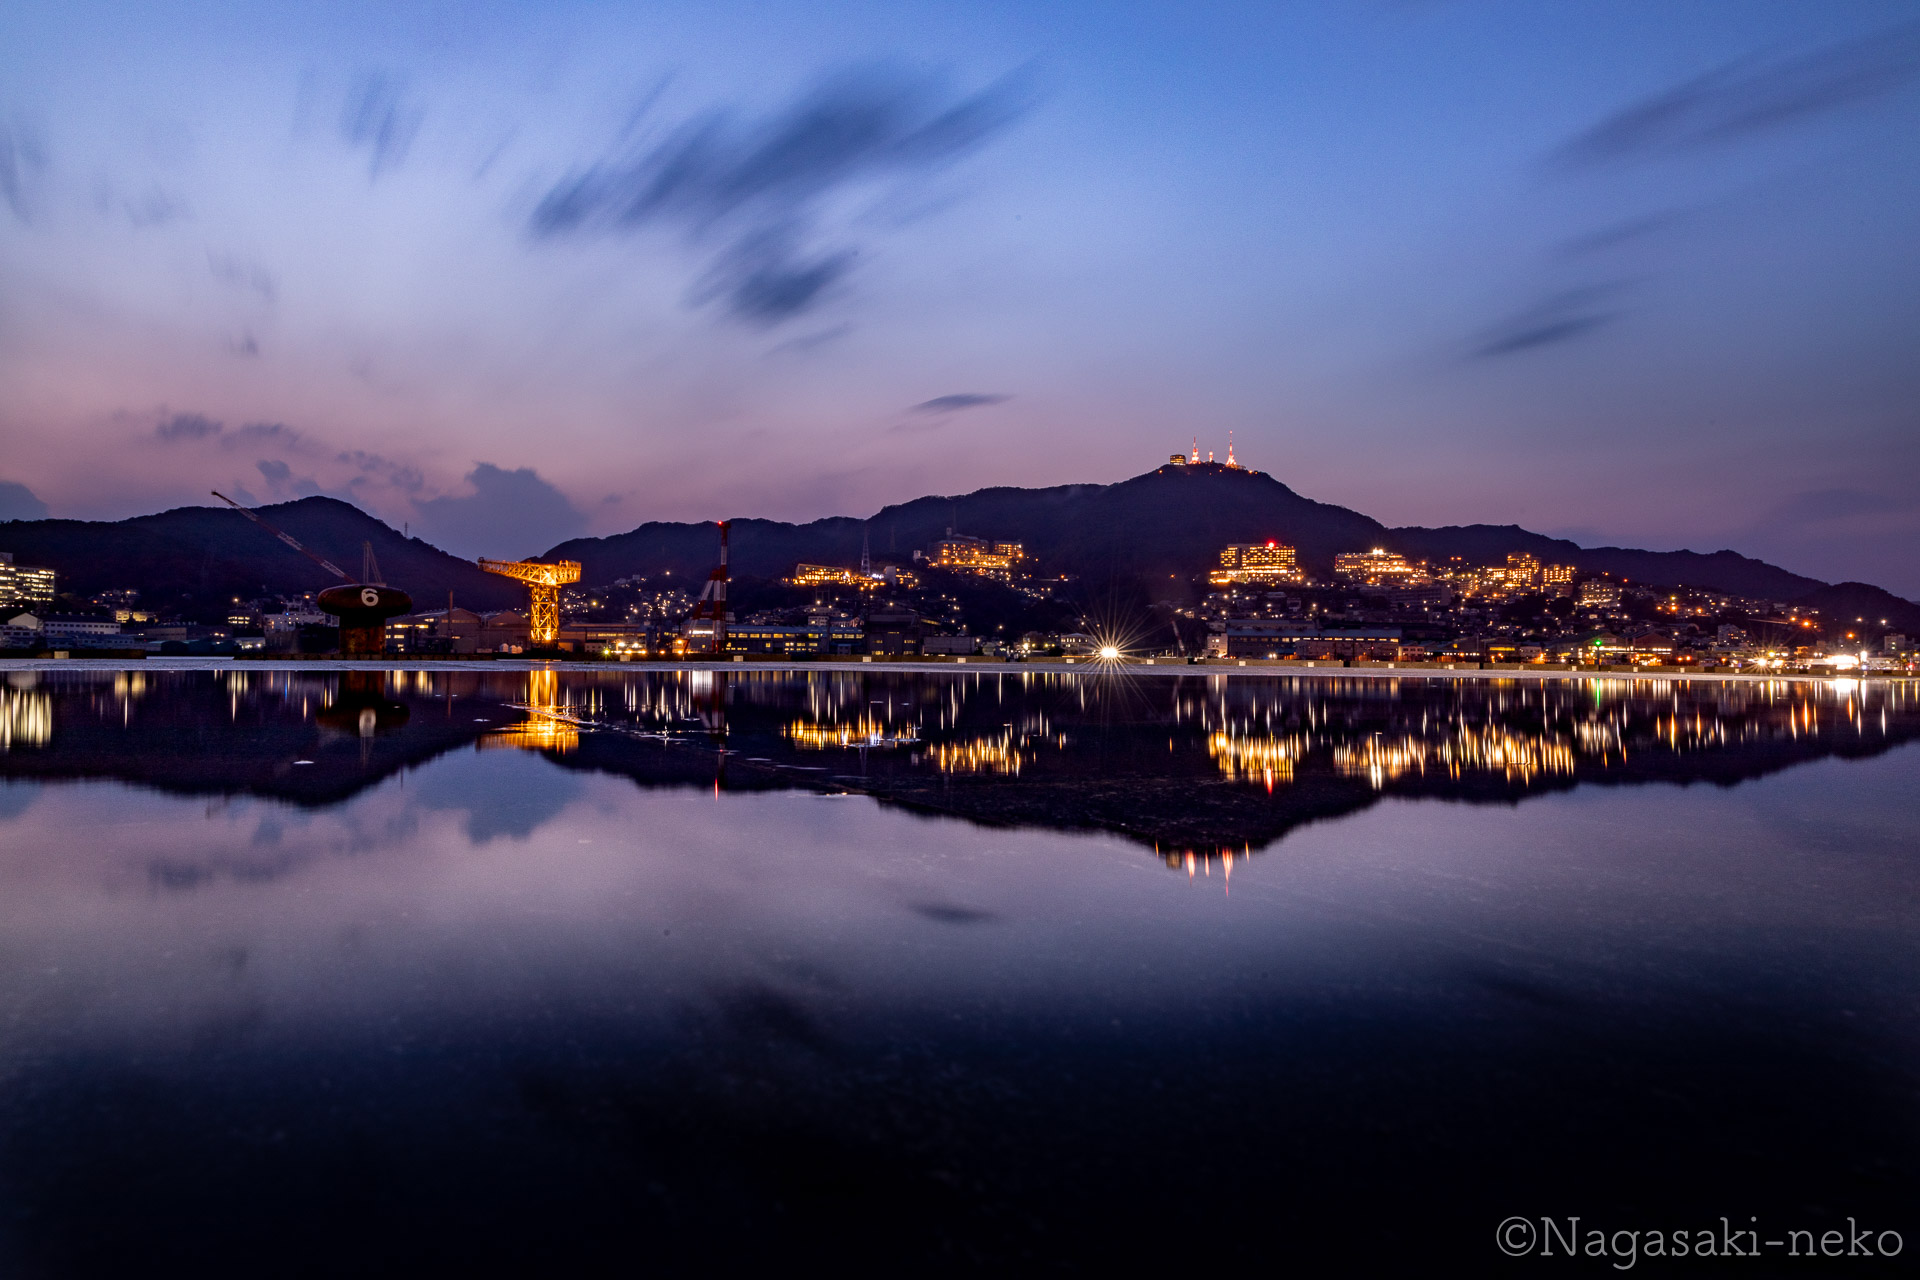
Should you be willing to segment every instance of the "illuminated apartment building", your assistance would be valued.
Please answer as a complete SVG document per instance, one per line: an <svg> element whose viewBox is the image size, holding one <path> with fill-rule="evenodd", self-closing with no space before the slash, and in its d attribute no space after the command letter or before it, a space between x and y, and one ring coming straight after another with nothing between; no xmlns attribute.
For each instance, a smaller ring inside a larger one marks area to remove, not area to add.
<svg viewBox="0 0 1920 1280"><path fill-rule="evenodd" d="M1412 564L1403 555L1376 548L1366 552L1340 553L1335 556L1335 576L1350 582L1371 585L1409 585L1425 581L1428 576L1424 564Z"/></svg>
<svg viewBox="0 0 1920 1280"><path fill-rule="evenodd" d="M953 571L1006 580L1022 570L1026 559L1023 544L1016 542L993 542L949 530L946 537L933 543L928 558L933 567Z"/></svg>
<svg viewBox="0 0 1920 1280"><path fill-rule="evenodd" d="M19 602L25 601L44 605L52 603L55 597L55 570L15 565L12 553L0 552L0 603Z"/></svg>
<svg viewBox="0 0 1920 1280"><path fill-rule="evenodd" d="M1620 584L1606 579L1589 579L1579 584L1576 600L1578 607L1585 609L1613 610L1619 608L1622 593Z"/></svg>
<svg viewBox="0 0 1920 1280"><path fill-rule="evenodd" d="M834 587L849 586L864 590L874 590L884 586L910 588L916 585L913 575L890 565L883 565L864 573L858 570L833 566L799 563L788 582L794 587Z"/></svg>
<svg viewBox="0 0 1920 1280"><path fill-rule="evenodd" d="M1271 585L1304 583L1304 576L1298 568L1295 548L1270 540L1264 543L1228 545L1220 554L1220 566L1209 575L1210 583L1217 586L1244 584Z"/></svg>
<svg viewBox="0 0 1920 1280"><path fill-rule="evenodd" d="M1510 590L1522 592L1541 585L1542 566L1536 558L1526 553L1511 553L1507 558L1506 584Z"/></svg>
<svg viewBox="0 0 1920 1280"><path fill-rule="evenodd" d="M864 577L854 570L840 567L802 563L797 565L790 581L795 586L809 587L826 586L854 586L869 590L878 584L876 579Z"/></svg>
<svg viewBox="0 0 1920 1280"><path fill-rule="evenodd" d="M1541 574L1541 584L1548 595L1563 596L1572 593L1576 570L1574 566L1568 565L1551 564L1543 567Z"/></svg>

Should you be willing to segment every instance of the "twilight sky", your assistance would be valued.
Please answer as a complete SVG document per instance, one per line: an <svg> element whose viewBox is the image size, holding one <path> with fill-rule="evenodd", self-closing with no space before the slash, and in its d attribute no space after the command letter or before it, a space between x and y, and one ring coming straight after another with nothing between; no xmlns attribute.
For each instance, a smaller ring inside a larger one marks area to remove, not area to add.
<svg viewBox="0 0 1920 1280"><path fill-rule="evenodd" d="M1198 437L1314 496L1397 523L1513 522L1590 542L1740 550L1825 578L1862 578L1920 597L1920 14L1909 1L1181 4L845 3L91 5L11 0L0 21L0 515L111 518L204 500L209 487L262 501L333 492L462 554L533 555L570 533L618 531L648 519L859 514L930 491L1123 479Z"/></svg>

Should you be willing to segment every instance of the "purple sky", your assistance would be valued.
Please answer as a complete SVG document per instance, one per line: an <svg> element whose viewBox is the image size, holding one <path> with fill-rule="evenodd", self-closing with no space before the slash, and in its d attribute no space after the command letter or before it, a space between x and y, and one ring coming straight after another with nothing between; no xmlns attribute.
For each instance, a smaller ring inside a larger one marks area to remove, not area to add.
<svg viewBox="0 0 1920 1280"><path fill-rule="evenodd" d="M1358 3L1343 5L847 4L112 6L14 1L0 18L0 516L118 517L240 490L257 501L334 492L463 554L529 555L576 531L613 532L652 519L858 514L927 492L1126 478L1197 437L1318 497L1397 523L1515 522L1589 542L1747 551L1824 578L1863 578L1920 597L1920 471L1920 28L1910 3Z"/></svg>

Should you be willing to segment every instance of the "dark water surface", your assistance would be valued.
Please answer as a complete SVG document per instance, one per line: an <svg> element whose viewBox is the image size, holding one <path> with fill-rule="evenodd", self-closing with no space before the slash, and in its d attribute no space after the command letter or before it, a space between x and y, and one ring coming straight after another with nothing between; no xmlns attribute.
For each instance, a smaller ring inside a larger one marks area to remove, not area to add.
<svg viewBox="0 0 1920 1280"><path fill-rule="evenodd" d="M606 1273L833 1260L853 1269L1243 1265L1363 1274L1377 1267L1541 1271L1495 1250L1495 1225L1514 1214L1634 1229L1891 1227L1920 1249L1919 700L1887 684L1360 682L1282 678L566 673L70 672L0 676L0 1275ZM1813 1272L1757 1258L1741 1274Z"/></svg>

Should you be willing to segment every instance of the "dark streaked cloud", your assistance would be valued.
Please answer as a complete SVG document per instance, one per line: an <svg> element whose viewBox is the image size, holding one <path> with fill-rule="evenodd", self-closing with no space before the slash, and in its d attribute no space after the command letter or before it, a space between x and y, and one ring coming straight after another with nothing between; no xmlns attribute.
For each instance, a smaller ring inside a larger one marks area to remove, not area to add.
<svg viewBox="0 0 1920 1280"><path fill-rule="evenodd" d="M916 914L938 923L960 925L996 922L998 917L992 912L941 902L922 902L911 904L910 909Z"/></svg>
<svg viewBox="0 0 1920 1280"><path fill-rule="evenodd" d="M331 491L314 476L296 474L290 464L280 459L261 459L256 462L256 468L265 481L268 501L282 501L291 498L301 498L323 494L352 502L353 494Z"/></svg>
<svg viewBox="0 0 1920 1280"><path fill-rule="evenodd" d="M763 229L743 237L720 253L692 295L696 305L721 300L735 316L760 323L774 324L812 309L852 268L857 251L849 249L809 252L804 248L804 236L793 226Z"/></svg>
<svg viewBox="0 0 1920 1280"><path fill-rule="evenodd" d="M852 323L842 322L808 334L803 334L770 347L765 354L769 357L781 355L803 355L832 343L850 334L853 330Z"/></svg>
<svg viewBox="0 0 1920 1280"><path fill-rule="evenodd" d="M162 226L190 217L191 211L184 201L154 185L139 195L119 198L116 202L109 199L110 206L117 204L118 211L138 230Z"/></svg>
<svg viewBox="0 0 1920 1280"><path fill-rule="evenodd" d="M1605 253L1655 238L1684 221L1689 216L1675 210L1630 217L1562 240L1556 248L1561 257L1576 258Z"/></svg>
<svg viewBox="0 0 1920 1280"><path fill-rule="evenodd" d="M226 437L223 443L228 447L253 446L268 444L292 445L301 439L301 433L283 423L256 422L244 425Z"/></svg>
<svg viewBox="0 0 1920 1280"><path fill-rule="evenodd" d="M0 200L4 200L11 211L22 220L26 220L23 196L20 155L11 130L0 124Z"/></svg>
<svg viewBox="0 0 1920 1280"><path fill-rule="evenodd" d="M1609 301L1617 290L1608 286L1587 286L1558 293L1508 317L1484 334L1472 351L1476 357L1489 357L1511 355L1565 342L1587 335L1616 320L1622 312Z"/></svg>
<svg viewBox="0 0 1920 1280"><path fill-rule="evenodd" d="M465 479L475 492L463 497L444 496L416 504L424 536L457 554L515 557L535 555L586 530L586 518L565 495L531 468L509 470L481 461Z"/></svg>
<svg viewBox="0 0 1920 1280"><path fill-rule="evenodd" d="M1736 63L1702 75L1620 110L1564 144L1552 155L1555 162L1578 166L1599 164L1678 149L1730 143L1892 92L1920 77L1920 23L1768 64Z"/></svg>
<svg viewBox="0 0 1920 1280"><path fill-rule="evenodd" d="M0 520L34 520L47 518L49 512L47 505L24 484L10 481L0 481Z"/></svg>
<svg viewBox="0 0 1920 1280"><path fill-rule="evenodd" d="M369 178L374 179L402 163L424 117L424 110L406 98L404 82L381 73L367 73L357 78L349 93L340 122L340 137L351 146L366 148L369 154Z"/></svg>
<svg viewBox="0 0 1920 1280"><path fill-rule="evenodd" d="M277 290L275 278L260 264L228 254L217 254L210 250L207 255L209 272L216 279L233 286L253 292L269 304L275 300Z"/></svg>
<svg viewBox="0 0 1920 1280"><path fill-rule="evenodd" d="M991 406L1008 401L1011 397L1005 394L983 393L955 393L937 397L912 406L910 411L922 414L944 414L979 407Z"/></svg>
<svg viewBox="0 0 1920 1280"><path fill-rule="evenodd" d="M849 271L860 251L847 231L823 228L826 204L880 183L896 183L940 170L970 153L1024 113L1029 95L1009 80L970 96L952 99L930 81L893 70L869 68L835 75L778 113L744 124L725 112L708 113L634 156L608 159L571 173L552 187L533 211L529 227L539 237L664 225L681 231L708 259L708 269L694 292L695 303L718 302L736 317L765 325L811 311Z"/></svg>
<svg viewBox="0 0 1920 1280"><path fill-rule="evenodd" d="M45 147L35 133L16 124L0 123L0 198L21 222L30 222L30 187L34 178L47 168L48 162Z"/></svg>
<svg viewBox="0 0 1920 1280"><path fill-rule="evenodd" d="M155 435L160 439L167 442L205 440L219 435L224 429L223 424L199 413L183 413L167 416L155 427Z"/></svg>
<svg viewBox="0 0 1920 1280"><path fill-rule="evenodd" d="M425 476L415 467L394 461L381 455L359 450L338 453L335 459L337 463L352 467L358 473L349 483L350 489L372 480L382 481L407 494L417 494L425 485Z"/></svg>

